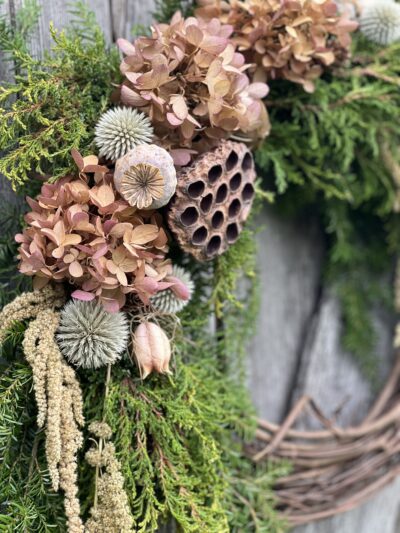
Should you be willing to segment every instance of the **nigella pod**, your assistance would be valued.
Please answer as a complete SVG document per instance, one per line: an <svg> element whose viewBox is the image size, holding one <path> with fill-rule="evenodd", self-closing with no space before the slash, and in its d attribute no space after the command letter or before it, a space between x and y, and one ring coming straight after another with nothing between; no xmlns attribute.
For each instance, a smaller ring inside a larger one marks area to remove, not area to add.
<svg viewBox="0 0 400 533"><path fill-rule="evenodd" d="M133 354L137 362L142 379L145 379L151 372L163 373L170 373L169 364L171 357L171 348L169 340L163 329L154 322L145 321L138 326L133 336Z"/></svg>

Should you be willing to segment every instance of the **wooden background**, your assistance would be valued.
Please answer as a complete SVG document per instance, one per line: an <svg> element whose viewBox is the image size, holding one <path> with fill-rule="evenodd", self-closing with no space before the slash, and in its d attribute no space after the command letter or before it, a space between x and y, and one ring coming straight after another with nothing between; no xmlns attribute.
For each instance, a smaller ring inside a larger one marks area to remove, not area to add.
<svg viewBox="0 0 400 533"><path fill-rule="evenodd" d="M322 270L324 258L324 240L312 216L299 219L284 219L276 209L267 208L258 220L262 230L259 235L259 263L262 285L262 299L258 330L250 351L248 385L260 415L274 421L280 421L301 394L310 394L323 409L327 416L336 416L339 423L356 424L366 412L375 394L360 373L351 356L343 351L340 346L341 311L333 289L322 284ZM296 529L295 533L398 533L400 529L400 479L360 508L340 516ZM88 0L109 41L129 36L133 24L149 24L155 0ZM39 55L50 45L48 28L51 20L59 28L69 25L68 0L37 0L42 9L37 31L31 42L32 53ZM393 327L393 319L378 309L373 309L374 323L379 336L380 378L383 382L390 371L392 360L391 338ZM5 0L0 7L0 13L12 17L23 0ZM1 202L17 201L4 180L0 180ZM9 79L12 74L0 59L0 80ZM310 427L314 422L304 419L304 425Z"/></svg>

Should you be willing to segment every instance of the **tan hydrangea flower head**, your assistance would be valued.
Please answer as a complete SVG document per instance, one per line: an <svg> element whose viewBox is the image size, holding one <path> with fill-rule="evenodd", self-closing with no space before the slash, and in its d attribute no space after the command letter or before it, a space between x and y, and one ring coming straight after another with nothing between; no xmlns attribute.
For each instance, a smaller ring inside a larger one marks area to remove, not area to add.
<svg viewBox="0 0 400 533"><path fill-rule="evenodd" d="M340 14L335 0L294 0L282 2L281 0L224 0L217 2L213 0L199 0L200 8L196 10L196 15L204 21L209 21L216 17L224 24L231 24L234 29L233 39L248 61L256 65L252 70L253 81L264 81L278 79L285 79L302 85L307 92L314 91L314 82L328 66L348 56L351 41L350 35L359 25L349 18L346 12Z"/></svg>
<svg viewBox="0 0 400 533"><path fill-rule="evenodd" d="M113 175L107 167L99 165L96 156L82 157L77 153L73 153L79 169L79 178L66 177L54 183L45 183L36 199L27 199L32 210L25 217L27 228L15 238L19 244L20 272L34 277L34 287L42 288L52 280L57 282L68 281L77 288L72 297L87 301L98 300L108 311L116 312L125 304L127 295L134 293L148 306L151 297L166 286L162 281L172 267L164 255L168 250L166 233L163 228L161 216L153 211L141 211L129 205L116 190L113 181Z"/></svg>
<svg viewBox="0 0 400 533"><path fill-rule="evenodd" d="M230 38L232 27L221 23L218 19L201 21L194 17L184 19L178 11L169 24L160 24L153 27L151 37L139 37L133 44L121 38L118 43L125 56L120 68L126 79L121 89L121 98L123 103L145 111L149 115L160 145L170 150L176 164L187 164L193 151L206 151L215 139L226 138L236 132L244 132L248 135L265 136L269 130L268 116L261 100L268 92L268 87L263 83L251 83L246 73L248 67L242 54L238 53Z"/></svg>

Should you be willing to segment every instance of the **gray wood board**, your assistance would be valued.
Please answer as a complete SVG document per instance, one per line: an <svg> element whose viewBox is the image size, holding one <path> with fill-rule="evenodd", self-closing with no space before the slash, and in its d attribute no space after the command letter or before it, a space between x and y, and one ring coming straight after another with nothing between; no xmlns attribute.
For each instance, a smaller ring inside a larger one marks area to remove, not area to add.
<svg viewBox="0 0 400 533"><path fill-rule="evenodd" d="M341 318L339 305L333 291L321 286L321 274L324 251L323 240L315 223L311 220L286 220L268 208L258 220L264 228L258 236L259 248L259 265L263 291L257 335L250 350L249 371L249 388L260 415L275 421L281 420L296 398L305 393L313 396L329 416L334 414L338 406L343 406L338 419L343 423L356 422L366 410L374 394L350 356L342 351L340 344ZM363 506L344 515L296 529L296 533L384 533L397 533L400 529L399 518L400 480ZM125 0L88 0L109 42L119 37L129 38L135 24L150 24L155 1ZM39 56L52 44L48 29L50 21L59 29L69 26L71 19L67 0L38 0L42 8L37 30L31 40L30 47L35 56ZM377 312L376 323L382 354L382 378L389 371L391 354L390 343L391 321ZM8 185L3 178L0 183L1 202L16 201ZM23 0L7 0L0 8L0 15L19 8ZM11 72L0 56L0 80L10 79ZM305 420L304 425L310 425L310 421Z"/></svg>

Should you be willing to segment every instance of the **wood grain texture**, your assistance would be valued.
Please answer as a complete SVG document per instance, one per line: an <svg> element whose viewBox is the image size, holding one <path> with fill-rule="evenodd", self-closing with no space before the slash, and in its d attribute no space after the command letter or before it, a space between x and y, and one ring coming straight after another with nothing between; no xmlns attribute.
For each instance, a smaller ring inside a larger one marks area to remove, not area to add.
<svg viewBox="0 0 400 533"><path fill-rule="evenodd" d="M129 39L132 35L133 28L137 25L149 26L152 21L152 13L154 12L156 5L156 0L146 0L142 1L138 0L111 0L112 20L112 26L114 39L120 38L125 38Z"/></svg>
<svg viewBox="0 0 400 533"><path fill-rule="evenodd" d="M249 365L249 387L260 414L274 421L280 421L298 396L305 392L311 394L330 417L342 405L338 420L344 423L357 421L372 399L373 393L350 356L342 351L340 345L341 321L340 307L331 290L321 286L321 275L324 253L324 242L315 222L309 219L285 220L270 208L266 208L258 222L263 228L258 237L262 292L261 312L258 324L258 334L251 347ZM400 485L399 479L367 504L347 514L296 529L295 533L398 533L400 529L399 513ZM149 25L156 0L89 0L88 4L94 9L97 19L109 41L121 37L130 38L134 24ZM39 0L42 9L37 29L29 45L35 56L40 56L51 44L48 28L51 21L59 28L67 27L71 20L67 0ZM389 371L391 353L390 346L391 320L379 311L374 314L380 341L380 351L383 355L381 366L382 377ZM12 193L8 184L0 180L0 202L18 201ZM16 11L23 0L6 0L0 8L0 14ZM8 79L12 74L0 56L0 80ZM173 526L163 528L163 532L172 533ZM304 421L305 426L311 421Z"/></svg>
<svg viewBox="0 0 400 533"><path fill-rule="evenodd" d="M351 355L343 351L341 344L342 322L340 306L332 288L322 286L323 239L312 220L289 220L277 215L267 207L258 222L266 228L259 234L259 264L262 286L261 314L258 325L258 332L250 350L249 385L259 413L273 421L280 421L285 413L301 395L307 394L313 397L326 415L336 419L339 424L348 425L358 423L366 413L376 393L365 379ZM398 517L400 506L399 480L363 506L343 515L294 529L294 533L396 533L400 531ZM391 369L393 317L379 309L372 309L372 314L378 338L378 352L381 356L379 363L381 381L386 378ZM315 421L304 417L301 421L302 427L315 427Z"/></svg>
<svg viewBox="0 0 400 533"><path fill-rule="evenodd" d="M284 219L267 206L258 220L258 225L263 228L258 237L258 260L261 282L261 305L257 328L258 333L250 350L249 384L253 399L260 414L274 422L280 422L292 401L292 392L294 387L305 336L318 299L324 243L315 221L303 219L291 220Z"/></svg>

